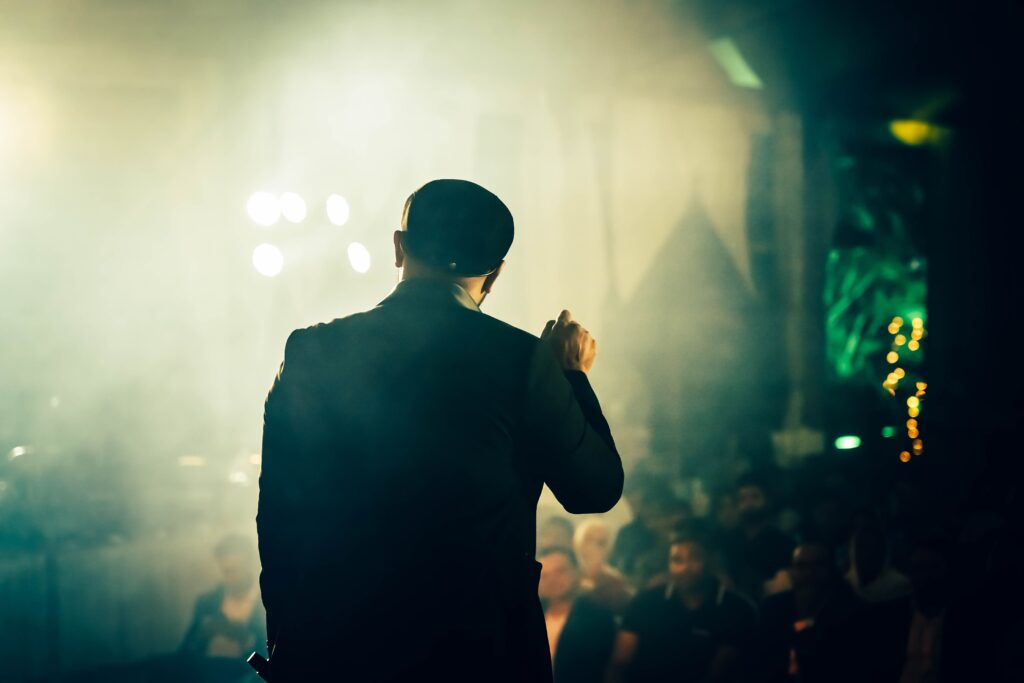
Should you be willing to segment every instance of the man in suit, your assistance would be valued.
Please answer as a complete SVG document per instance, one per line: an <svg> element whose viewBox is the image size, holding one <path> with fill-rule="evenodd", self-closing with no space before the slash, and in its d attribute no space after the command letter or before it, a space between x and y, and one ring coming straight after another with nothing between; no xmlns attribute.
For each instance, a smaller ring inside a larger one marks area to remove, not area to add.
<svg viewBox="0 0 1024 683"><path fill-rule="evenodd" d="M595 341L566 311L548 323L540 339L481 313L479 307L496 282L513 239L513 218L501 200L478 184L457 180L436 180L420 188L407 201L393 247L403 278L393 293L372 310L293 332L286 344L284 362L266 401L258 526L271 665L275 683L328 680L383 681L438 677L446 681L550 681L551 663L537 588L540 565L534 560L536 503L545 482L569 513L608 511L620 497L624 473L609 430L587 377L597 351Z"/></svg>

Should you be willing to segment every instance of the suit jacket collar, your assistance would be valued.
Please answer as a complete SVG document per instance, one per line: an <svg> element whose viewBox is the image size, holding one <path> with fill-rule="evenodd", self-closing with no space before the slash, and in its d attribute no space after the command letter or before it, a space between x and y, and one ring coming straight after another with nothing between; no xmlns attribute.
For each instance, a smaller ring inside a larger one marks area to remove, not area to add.
<svg viewBox="0 0 1024 683"><path fill-rule="evenodd" d="M455 282L423 278L415 278L401 281L387 298L382 301L377 305L385 305L397 302L414 301L424 303L452 304L479 312L480 308L465 289Z"/></svg>

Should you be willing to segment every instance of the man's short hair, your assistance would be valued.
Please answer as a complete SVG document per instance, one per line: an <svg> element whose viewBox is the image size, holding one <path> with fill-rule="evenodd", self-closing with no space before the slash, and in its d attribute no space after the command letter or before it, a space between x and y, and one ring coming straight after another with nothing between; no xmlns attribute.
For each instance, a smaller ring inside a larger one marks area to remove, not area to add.
<svg viewBox="0 0 1024 683"><path fill-rule="evenodd" d="M456 276L479 276L493 272L501 263L512 244L514 235L514 221L508 207L493 193L479 185L466 180L438 179L427 183L410 195L405 204L402 217L405 250L416 260L437 270Z"/></svg>
<svg viewBox="0 0 1024 683"><path fill-rule="evenodd" d="M574 568L578 568L578 561L574 551L570 548L563 546L549 546L539 550L537 553L537 559L553 554L563 554Z"/></svg>

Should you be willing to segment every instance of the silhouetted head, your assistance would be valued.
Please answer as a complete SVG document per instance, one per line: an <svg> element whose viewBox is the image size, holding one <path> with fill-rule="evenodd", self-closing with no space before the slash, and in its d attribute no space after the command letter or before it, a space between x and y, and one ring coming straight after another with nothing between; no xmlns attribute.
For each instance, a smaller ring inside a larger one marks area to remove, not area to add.
<svg viewBox="0 0 1024 683"><path fill-rule="evenodd" d="M772 512L772 502L769 487L765 478L754 473L742 476L737 483L736 492L736 510L742 524L749 526L756 525L768 519Z"/></svg>
<svg viewBox="0 0 1024 683"><path fill-rule="evenodd" d="M514 235L514 221L508 208L497 196L479 185L466 180L440 179L429 182L414 192L406 201L402 216L401 229L394 233L396 267L403 268L403 278L423 278L446 279L459 283L479 304L490 291L504 264L504 259L512 243Z"/></svg>
<svg viewBox="0 0 1024 683"><path fill-rule="evenodd" d="M542 565L542 569L538 586L538 594L541 600L548 602L556 602L571 599L578 587L580 577L576 558L571 548L565 547L549 547L540 549L537 556Z"/></svg>
<svg viewBox="0 0 1024 683"><path fill-rule="evenodd" d="M225 587L229 593L244 593L250 590L256 581L257 568L257 556L254 545L248 537L238 534L230 534L223 537L214 548L214 553Z"/></svg>

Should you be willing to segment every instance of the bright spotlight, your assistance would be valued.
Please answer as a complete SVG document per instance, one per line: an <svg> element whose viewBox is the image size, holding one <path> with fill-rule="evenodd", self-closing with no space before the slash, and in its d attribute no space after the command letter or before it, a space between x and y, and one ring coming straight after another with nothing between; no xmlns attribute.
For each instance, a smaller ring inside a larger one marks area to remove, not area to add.
<svg viewBox="0 0 1024 683"><path fill-rule="evenodd" d="M281 216L282 208L278 198L272 194L267 192L255 192L250 197L247 203L247 213L254 222L262 226L270 226L277 222Z"/></svg>
<svg viewBox="0 0 1024 683"><path fill-rule="evenodd" d="M292 223L299 223L303 221L307 214L307 209L306 204L302 197L296 193L292 192L285 192L280 196L279 201L280 211L284 218Z"/></svg>
<svg viewBox="0 0 1024 683"><path fill-rule="evenodd" d="M365 246L358 242L353 242L348 247L347 251L349 260L352 267L356 272L364 273L369 270L371 263L371 257L369 252Z"/></svg>
<svg viewBox="0 0 1024 683"><path fill-rule="evenodd" d="M283 265L283 255L279 248L274 245L265 243L258 246L254 249L252 256L252 263L256 270L261 274L267 277L273 277L277 275L281 272ZM350 249L350 260L351 258L351 247Z"/></svg>
<svg viewBox="0 0 1024 683"><path fill-rule="evenodd" d="M333 194L328 197L326 204L326 208L329 221L334 225L338 226L342 226L348 221L350 213L350 208L346 199L338 194Z"/></svg>

